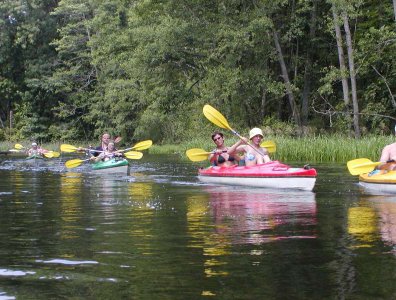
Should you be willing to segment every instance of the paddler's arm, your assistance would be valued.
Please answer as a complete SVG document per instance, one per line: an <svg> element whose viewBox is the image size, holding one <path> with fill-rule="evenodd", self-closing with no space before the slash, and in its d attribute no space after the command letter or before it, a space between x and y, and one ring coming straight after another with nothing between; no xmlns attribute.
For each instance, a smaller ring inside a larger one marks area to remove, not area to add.
<svg viewBox="0 0 396 300"><path fill-rule="evenodd" d="M269 153L267 149L263 147L260 148L262 149L264 153L263 158L264 163L266 163L272 161L270 157L269 158Z"/></svg>
<svg viewBox="0 0 396 300"><path fill-rule="evenodd" d="M208 158L210 162L211 165L216 165L216 161L219 155L221 155L223 153L227 153L227 150L222 150L224 151L219 150L215 150L210 154L209 154Z"/></svg>
<svg viewBox="0 0 396 300"><path fill-rule="evenodd" d="M389 146L385 146L381 154L380 160L378 160L382 163L376 167L376 169L383 170L387 170L396 163L395 160L391 159L391 155L390 146L388 145Z"/></svg>
<svg viewBox="0 0 396 300"><path fill-rule="evenodd" d="M229 147L227 152L229 155L233 155L233 154L241 152L245 152L245 145L241 145L244 144L248 144L248 140L246 138L242 138L233 145L230 147Z"/></svg>

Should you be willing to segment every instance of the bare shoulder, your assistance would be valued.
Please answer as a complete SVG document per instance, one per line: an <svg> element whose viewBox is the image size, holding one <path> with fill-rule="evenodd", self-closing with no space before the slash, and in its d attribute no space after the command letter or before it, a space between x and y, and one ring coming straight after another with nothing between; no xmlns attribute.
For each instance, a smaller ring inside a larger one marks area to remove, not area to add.
<svg viewBox="0 0 396 300"><path fill-rule="evenodd" d="M387 145L384 147L384 151L389 151L396 150L396 143L392 143L392 144Z"/></svg>

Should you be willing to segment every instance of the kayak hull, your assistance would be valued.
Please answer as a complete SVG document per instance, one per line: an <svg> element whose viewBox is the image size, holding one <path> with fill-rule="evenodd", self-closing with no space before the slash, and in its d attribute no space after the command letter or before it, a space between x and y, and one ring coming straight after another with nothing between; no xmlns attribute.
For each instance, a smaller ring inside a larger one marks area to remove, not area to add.
<svg viewBox="0 0 396 300"><path fill-rule="evenodd" d="M42 160L43 158L43 156L35 154L32 155L27 157L26 160L34 160L32 161L37 160Z"/></svg>
<svg viewBox="0 0 396 300"><path fill-rule="evenodd" d="M129 172L129 164L127 160L125 159L110 159L110 160L102 162L93 163L91 166L92 167L92 171L96 174L123 174L127 175Z"/></svg>
<svg viewBox="0 0 396 300"><path fill-rule="evenodd" d="M359 183L363 188L369 192L374 193L396 194L396 171L390 171L386 173L382 173L381 171L375 171L375 172L359 175Z"/></svg>
<svg viewBox="0 0 396 300"><path fill-rule="evenodd" d="M312 191L315 185L317 173L315 169L309 168L292 168L277 161L267 163L255 166L215 167L211 167L204 169L200 169L198 177L203 183L234 185L263 188L280 189L292 189L308 191Z"/></svg>

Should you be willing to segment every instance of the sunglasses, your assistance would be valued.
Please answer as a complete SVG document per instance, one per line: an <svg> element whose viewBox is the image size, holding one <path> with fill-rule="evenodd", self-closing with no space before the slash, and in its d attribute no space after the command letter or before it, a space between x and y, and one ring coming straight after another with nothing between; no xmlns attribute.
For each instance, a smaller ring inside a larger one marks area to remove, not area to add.
<svg viewBox="0 0 396 300"><path fill-rule="evenodd" d="M215 142L221 139L222 139L221 135L220 137L214 138L213 141Z"/></svg>

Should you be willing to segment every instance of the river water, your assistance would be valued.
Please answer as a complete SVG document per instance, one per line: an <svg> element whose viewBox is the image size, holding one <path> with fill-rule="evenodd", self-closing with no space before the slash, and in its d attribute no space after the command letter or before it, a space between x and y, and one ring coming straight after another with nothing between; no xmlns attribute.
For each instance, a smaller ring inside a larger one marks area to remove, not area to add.
<svg viewBox="0 0 396 300"><path fill-rule="evenodd" d="M28 165L24 159L2 157L0 163L0 299L304 299L396 299L396 196L376 196L364 194L357 184L357 177L350 176L344 164L312 164L318 171L318 180L313 192L282 191L207 185L200 183L196 177L199 164L183 160L176 156L146 155L142 159L131 161L131 176L94 176L86 164L67 172L64 167L64 159L53 159L38 165Z"/></svg>

